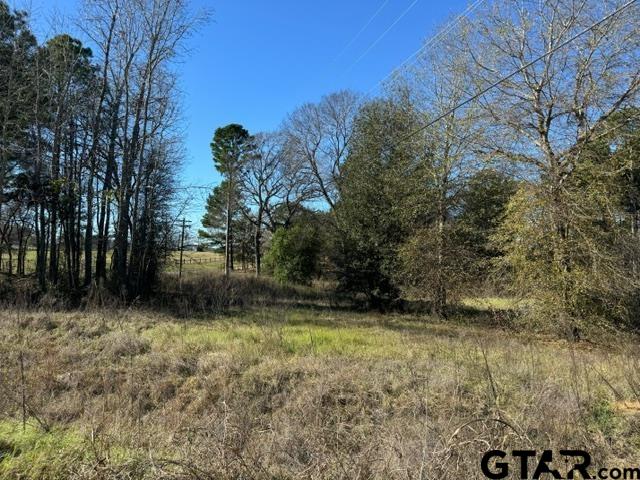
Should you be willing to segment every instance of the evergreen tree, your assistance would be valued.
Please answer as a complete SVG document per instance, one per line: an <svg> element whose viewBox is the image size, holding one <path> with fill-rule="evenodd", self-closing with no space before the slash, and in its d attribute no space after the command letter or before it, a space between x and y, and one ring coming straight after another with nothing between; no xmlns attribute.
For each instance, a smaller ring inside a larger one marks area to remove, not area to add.
<svg viewBox="0 0 640 480"><path fill-rule="evenodd" d="M336 206L337 228L334 251L334 261L338 267L339 287L341 291L356 294L364 294L371 306L382 307L398 298L400 292L393 278L398 267L397 251L408 233L406 218L406 198L414 186L412 181L415 177L415 154L410 144L398 145L396 140L410 130L415 121L410 108L401 106L390 100L366 104L356 120L352 148L342 170L340 189L342 196Z"/></svg>
<svg viewBox="0 0 640 480"><path fill-rule="evenodd" d="M246 268L250 255L254 253L253 248L253 238L254 230L251 223L248 219L249 214L244 206L242 198L238 191L232 192L231 204L235 207L230 215L231 223L230 236L227 235L227 220L229 216L227 209L229 194L228 190L229 184L224 180L220 185L216 186L208 198L205 213L202 219L204 230L199 230L199 236L212 248L223 253L227 247L227 236L229 240L230 266L231 271L235 266L234 259L240 259L243 268Z"/></svg>
<svg viewBox="0 0 640 480"><path fill-rule="evenodd" d="M233 268L233 255L232 248L233 226L232 220L239 207L236 200L240 173L246 155L253 151L252 138L243 126L236 124L231 124L216 130L211 146L212 153L215 166L226 182L225 192L226 196L225 215L225 275L228 275Z"/></svg>

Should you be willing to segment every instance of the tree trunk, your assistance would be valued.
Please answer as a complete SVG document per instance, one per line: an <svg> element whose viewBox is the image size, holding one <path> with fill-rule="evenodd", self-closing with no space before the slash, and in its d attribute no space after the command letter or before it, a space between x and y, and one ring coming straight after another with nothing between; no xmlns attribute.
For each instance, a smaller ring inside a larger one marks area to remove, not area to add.
<svg viewBox="0 0 640 480"><path fill-rule="evenodd" d="M56 190L60 187L58 182L59 178L60 160L61 151L60 138L61 133L57 126L54 136L51 169L51 178L53 185L53 190L50 208L50 217L49 262L48 279L54 286L57 282L58 264L57 234L58 236L58 204L59 192ZM58 110L58 115L61 113Z"/></svg>
<svg viewBox="0 0 640 480"><path fill-rule="evenodd" d="M36 241L37 249L37 263L36 267L39 286L42 291L46 290L46 273L47 251L46 238L47 234L46 229L46 220L45 218L43 201L41 204L36 207L36 231L37 243Z"/></svg>
<svg viewBox="0 0 640 480"><path fill-rule="evenodd" d="M86 287L90 285L92 281L92 267L93 257L92 253L93 249L93 225L94 215L93 210L94 196L93 179L95 175L95 162L92 163L87 183L86 214L86 222L84 242L84 259L85 263L84 267L84 286Z"/></svg>
<svg viewBox="0 0 640 480"><path fill-rule="evenodd" d="M109 228L111 207L110 206L110 196L112 185L112 179L115 168L115 161L118 126L118 113L120 109L120 98L118 93L114 108L112 114L111 129L107 154L105 175L101 197L101 201L100 212L98 222L98 240L96 260L96 278L100 281L106 280L106 259L108 247Z"/></svg>
<svg viewBox="0 0 640 480"><path fill-rule="evenodd" d="M9 275L13 275L13 258L12 249L12 245L10 242L7 244L8 248L8 266L7 270Z"/></svg>
<svg viewBox="0 0 640 480"><path fill-rule="evenodd" d="M114 249L117 283L121 289L121 293L127 296L132 292L129 292L128 263L129 241L130 211L132 192L131 184L134 172L134 162L138 155L139 144L143 107L145 102L146 88L146 83L142 85L141 90L136 100L136 111L133 125L131 138L127 149L122 161L121 190L119 202L117 227L115 236Z"/></svg>
<svg viewBox="0 0 640 480"><path fill-rule="evenodd" d="M255 273L256 277L259 277L261 273L261 249L262 227L262 208L259 207L256 220L255 241L254 250L255 248Z"/></svg>
<svg viewBox="0 0 640 480"><path fill-rule="evenodd" d="M444 262L445 226L447 219L445 204L445 200L442 194L439 199L438 206L437 233L437 238L436 243L437 253L436 282L432 309L434 314L439 317L446 317L447 297L447 291L443 272L444 268Z"/></svg>
<svg viewBox="0 0 640 480"><path fill-rule="evenodd" d="M225 249L225 276L229 276L230 272L232 269L232 262L231 237L232 233L231 218L231 193L232 185L230 181L227 191L226 220Z"/></svg>
<svg viewBox="0 0 640 480"><path fill-rule="evenodd" d="M96 172L96 159L102 122L102 114L108 86L108 70L110 59L111 45L115 26L117 19L117 6L112 16L108 33L102 72L102 81L100 93L97 104L97 110L94 120L92 132L92 144L89 153L90 172L88 181L87 194L87 220L85 234L85 243L84 247L85 255L85 260L84 285L89 286L92 281L92 272L93 228L93 213L94 187L93 183Z"/></svg>

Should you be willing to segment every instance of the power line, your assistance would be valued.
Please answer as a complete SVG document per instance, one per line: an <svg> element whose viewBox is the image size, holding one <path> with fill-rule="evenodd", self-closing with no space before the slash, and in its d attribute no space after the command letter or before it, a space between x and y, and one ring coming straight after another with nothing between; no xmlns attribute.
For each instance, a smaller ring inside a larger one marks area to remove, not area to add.
<svg viewBox="0 0 640 480"><path fill-rule="evenodd" d="M463 12L430 39L420 48L413 53L400 64L392 70L382 79L375 84L367 93L367 95L376 89L395 73L411 61L415 57L419 56L424 51L425 51L441 38L447 34L456 27L461 20L469 15L487 0L477 0L473 3Z"/></svg>
<svg viewBox="0 0 640 480"><path fill-rule="evenodd" d="M378 16L381 12L386 6L390 0L385 0L376 11L369 19L356 35L347 43L337 56L334 61L340 58L348 49L361 35Z"/></svg>
<svg viewBox="0 0 640 480"><path fill-rule="evenodd" d="M386 36L393 28L398 23L409 13L418 2L420 0L414 0L391 25L371 44L349 68L350 69L362 60L380 41L386 37Z"/></svg>
<svg viewBox="0 0 640 480"><path fill-rule="evenodd" d="M212 183L209 185L188 185L173 187L174 190L179 191L201 190L205 190L210 191L214 188L220 184Z"/></svg>
<svg viewBox="0 0 640 480"><path fill-rule="evenodd" d="M570 38L550 49L546 52L533 60L522 66L508 75L498 80L474 95L465 100L454 107L448 110L423 126L408 134L400 139L399 144L409 139L413 136L425 130L436 123L455 112L459 109L477 99L506 81L525 70L539 61L554 53L558 50L568 45L583 35L587 33L623 11L638 1L636 0L631 0L618 8L595 23L579 32Z"/></svg>

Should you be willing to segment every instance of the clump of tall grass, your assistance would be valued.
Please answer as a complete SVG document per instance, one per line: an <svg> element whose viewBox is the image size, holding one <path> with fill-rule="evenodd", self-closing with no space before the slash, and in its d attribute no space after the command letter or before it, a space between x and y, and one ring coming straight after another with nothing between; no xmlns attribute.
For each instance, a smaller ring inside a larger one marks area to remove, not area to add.
<svg viewBox="0 0 640 480"><path fill-rule="evenodd" d="M301 304L330 305L336 303L331 289L280 283L267 276L257 277L250 274L237 273L227 277L223 275L192 274L182 279L174 275L168 275L163 278L154 295L149 301L150 306L166 309L184 316L223 311L233 307L270 306L279 306L288 307Z"/></svg>

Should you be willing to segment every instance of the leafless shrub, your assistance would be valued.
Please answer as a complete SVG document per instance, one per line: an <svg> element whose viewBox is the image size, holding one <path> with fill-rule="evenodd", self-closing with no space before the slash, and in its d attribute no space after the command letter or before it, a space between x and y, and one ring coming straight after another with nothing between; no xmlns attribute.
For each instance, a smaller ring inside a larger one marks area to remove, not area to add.
<svg viewBox="0 0 640 480"><path fill-rule="evenodd" d="M109 358L124 357L130 357L148 352L150 348L149 342L139 337L128 332L114 332L107 335L105 349L104 347L103 354Z"/></svg>

